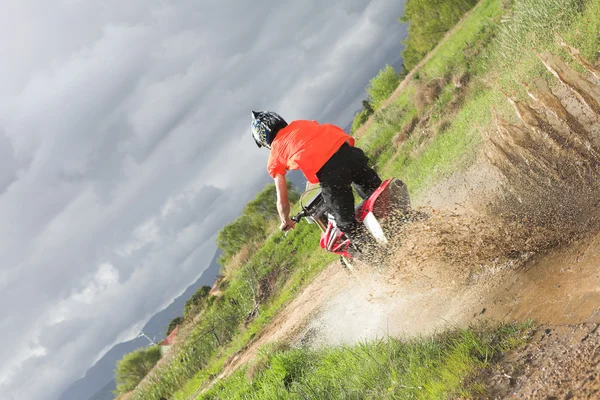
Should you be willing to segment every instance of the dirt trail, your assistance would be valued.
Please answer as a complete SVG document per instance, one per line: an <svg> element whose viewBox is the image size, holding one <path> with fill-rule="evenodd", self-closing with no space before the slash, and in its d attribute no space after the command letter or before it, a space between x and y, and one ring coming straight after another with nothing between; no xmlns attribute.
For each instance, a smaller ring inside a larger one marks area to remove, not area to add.
<svg viewBox="0 0 600 400"><path fill-rule="evenodd" d="M496 320L514 320L525 321L531 319L543 324L556 325L587 323L600 323L600 234L568 246L547 256L543 256L524 266L518 274L513 275L497 289L495 295L488 301L488 316Z"/></svg>
<svg viewBox="0 0 600 400"><path fill-rule="evenodd" d="M520 125L507 122L506 117L496 116L496 129L485 137L488 143L478 161L465 172L458 173L437 185L420 203L430 206L428 219L407 225L399 231L396 240L398 246L384 264L359 264L351 274L335 264L324 270L304 292L283 309L254 342L229 362L223 375L252 360L264 344L280 340L295 346L334 345L383 336L422 335L456 326L463 327L481 319L500 321L534 321L550 326L542 329L557 332L552 340L542 341L549 336L537 335L529 346L549 359L529 358L529 364L542 368L560 364L565 367L554 375L541 371L531 379L534 369L507 384L491 372L489 380L498 398L510 397L547 396L560 393L567 398L584 398L599 388L597 371L587 377L593 384L581 384L572 394L544 387L544 378L560 386L560 381L587 373L586 365L596 368L599 363L597 325L600 321L600 83L593 70L586 75L576 72L560 59L546 53L539 60L557 77L557 84L551 88L543 81L525 84L532 102L507 98L514 106ZM525 363L527 353L513 355ZM586 67L585 61L574 56L576 61ZM571 330L553 327L571 325ZM588 334L584 341L577 332Z"/></svg>
<svg viewBox="0 0 600 400"><path fill-rule="evenodd" d="M424 260L408 272L405 263L395 261L393 265L385 265L378 268L371 265L361 265L352 273L341 268L339 264L333 264L323 271L303 293L286 307L251 345L230 362L224 374L252 360L262 346L268 343L280 341L294 345L311 346L346 344L369 338L426 334L457 326L465 327L481 318L508 321L527 321L533 319L540 323L556 325L583 323L600 323L600 234L569 246L555 253L536 256L521 264L518 259L507 260L503 263L491 263L480 268L463 268L437 260Z"/></svg>
<svg viewBox="0 0 600 400"><path fill-rule="evenodd" d="M598 324L580 324L561 326L541 326L536 330L530 343L521 350L508 355L503 361L487 372L486 380L489 389L486 399L501 399L505 398L516 399L600 399L600 332Z"/></svg>

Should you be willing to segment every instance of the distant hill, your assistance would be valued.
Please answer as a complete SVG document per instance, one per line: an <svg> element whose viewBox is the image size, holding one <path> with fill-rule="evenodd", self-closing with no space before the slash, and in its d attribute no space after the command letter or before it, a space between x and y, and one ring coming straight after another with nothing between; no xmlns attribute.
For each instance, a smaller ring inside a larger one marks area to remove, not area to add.
<svg viewBox="0 0 600 400"><path fill-rule="evenodd" d="M124 355L148 344L147 338L137 338L130 341L117 344L110 350L93 366L87 371L84 377L76 381L59 396L57 400L110 400L114 398L111 391L115 389L114 376L114 370L116 362L121 359ZM209 266L202 274L197 281L188 287L181 296L177 298L167 307L153 316L142 329L149 337L158 338L164 337L169 323L173 318L183 315L184 304L198 288L205 285L212 286L219 272L220 266L217 262L221 252L217 250Z"/></svg>
<svg viewBox="0 0 600 400"><path fill-rule="evenodd" d="M114 400L115 396L114 397L113 392L116 388L116 384L114 380L112 380L108 383L95 394L88 400Z"/></svg>

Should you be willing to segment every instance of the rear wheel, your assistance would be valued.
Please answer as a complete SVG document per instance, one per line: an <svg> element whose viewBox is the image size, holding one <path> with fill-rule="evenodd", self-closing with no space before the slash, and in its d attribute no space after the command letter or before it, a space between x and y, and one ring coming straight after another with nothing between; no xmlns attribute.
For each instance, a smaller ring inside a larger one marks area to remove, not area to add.
<svg viewBox="0 0 600 400"><path fill-rule="evenodd" d="M340 256L340 262L344 268L348 270L349 271L353 271L354 268L353 267L352 262L353 260L343 256Z"/></svg>

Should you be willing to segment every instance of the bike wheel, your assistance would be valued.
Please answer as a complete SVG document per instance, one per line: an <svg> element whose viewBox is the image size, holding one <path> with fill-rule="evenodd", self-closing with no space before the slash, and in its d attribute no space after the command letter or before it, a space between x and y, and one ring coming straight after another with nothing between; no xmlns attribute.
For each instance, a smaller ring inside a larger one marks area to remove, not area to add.
<svg viewBox="0 0 600 400"><path fill-rule="evenodd" d="M343 256L340 256L340 262L344 268L348 270L349 271L353 271L354 269L353 264L353 260Z"/></svg>

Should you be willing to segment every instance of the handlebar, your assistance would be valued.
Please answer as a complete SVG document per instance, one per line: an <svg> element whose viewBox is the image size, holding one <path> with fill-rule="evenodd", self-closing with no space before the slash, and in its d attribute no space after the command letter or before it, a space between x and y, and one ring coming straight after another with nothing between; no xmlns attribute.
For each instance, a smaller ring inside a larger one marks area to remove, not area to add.
<svg viewBox="0 0 600 400"><path fill-rule="evenodd" d="M297 215L291 217L290 219L296 223L299 223L303 216L301 214L297 214Z"/></svg>
<svg viewBox="0 0 600 400"><path fill-rule="evenodd" d="M307 217L308 215L307 210L302 210L302 211L295 215L290 217L290 219L296 223L299 223L301 219ZM286 237L289 231L290 230L286 230L285 233Z"/></svg>
<svg viewBox="0 0 600 400"><path fill-rule="evenodd" d="M296 223L299 223L301 219L307 217L308 215L307 210L302 210L302 211L295 215L290 218L290 219Z"/></svg>
<svg viewBox="0 0 600 400"><path fill-rule="evenodd" d="M289 218L296 223L299 223L301 219L311 216L309 212L309 208L314 209L314 203L316 198L320 199L320 192L315 196L306 204L304 204L303 199L306 194L316 191L320 189L319 187L314 187L307 190L300 195L299 204L302 210L297 214Z"/></svg>

